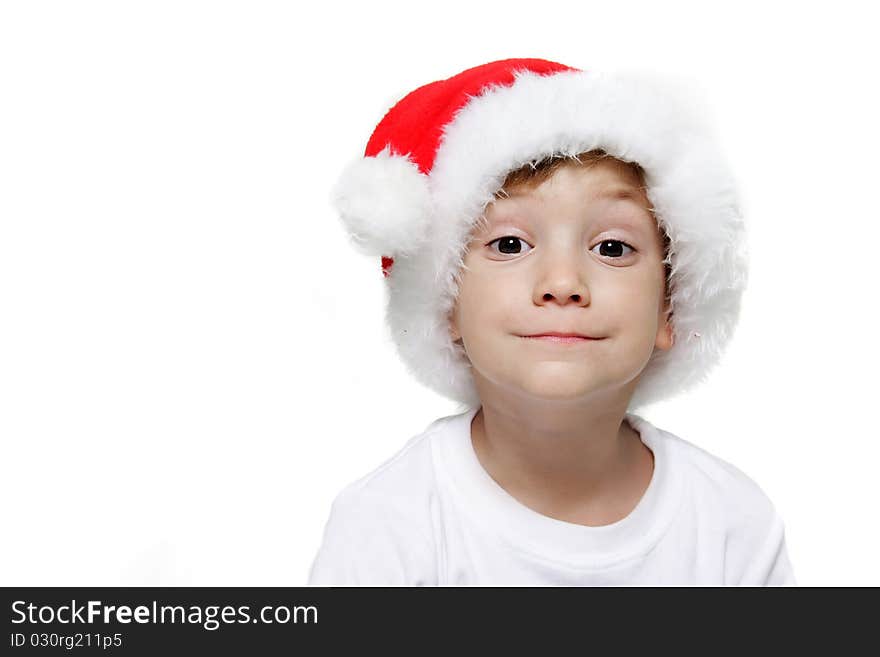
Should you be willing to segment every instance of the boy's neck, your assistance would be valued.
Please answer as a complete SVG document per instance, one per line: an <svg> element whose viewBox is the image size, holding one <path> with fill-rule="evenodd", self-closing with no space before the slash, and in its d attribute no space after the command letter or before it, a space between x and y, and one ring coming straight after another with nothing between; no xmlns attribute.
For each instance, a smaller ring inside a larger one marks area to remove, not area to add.
<svg viewBox="0 0 880 657"><path fill-rule="evenodd" d="M625 399L616 401L607 399L573 405L540 402L535 404L483 403L471 423L471 441L478 460L489 475L512 496L528 507L544 515L576 524L595 526L613 523L628 515L641 499L653 476L653 454L642 442L637 432L623 420L630 395L624 395Z"/></svg>

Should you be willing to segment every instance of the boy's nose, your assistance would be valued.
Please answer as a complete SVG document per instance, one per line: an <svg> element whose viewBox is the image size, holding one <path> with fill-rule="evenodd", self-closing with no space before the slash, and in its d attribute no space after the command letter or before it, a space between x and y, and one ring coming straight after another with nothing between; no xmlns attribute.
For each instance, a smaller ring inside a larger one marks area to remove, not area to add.
<svg viewBox="0 0 880 657"><path fill-rule="evenodd" d="M585 292L562 293L556 292L544 292L540 300L535 302L540 305L555 301L561 305L566 305L571 304L583 306L589 305L589 295Z"/></svg>
<svg viewBox="0 0 880 657"><path fill-rule="evenodd" d="M590 305L590 294L589 289L579 272L575 269L569 268L564 272L558 269L554 272L539 280L534 289L534 304L543 305L554 302L561 305L567 305L571 304L583 306Z"/></svg>

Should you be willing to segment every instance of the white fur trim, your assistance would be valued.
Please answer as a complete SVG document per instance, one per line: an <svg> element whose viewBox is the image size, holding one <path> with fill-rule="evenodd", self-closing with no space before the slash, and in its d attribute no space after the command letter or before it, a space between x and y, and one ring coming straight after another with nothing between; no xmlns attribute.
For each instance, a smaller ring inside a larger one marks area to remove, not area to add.
<svg viewBox="0 0 880 657"><path fill-rule="evenodd" d="M469 231L512 169L551 153L572 155L599 147L621 160L638 162L645 170L649 199L670 239L674 346L668 351L657 350L646 367L630 405L631 410L685 391L703 380L720 359L737 323L747 272L745 236L735 181L717 147L713 130L700 116L705 109L675 81L637 72L606 74L573 70L545 76L521 70L512 86L495 86L472 98L447 126L428 182L435 209L429 242L406 259L395 262L393 274L386 279L390 291L386 319L405 364L418 380L444 395L471 407L480 404L464 350L450 340L448 318L458 293L457 278L465 253Z"/></svg>
<svg viewBox="0 0 880 657"><path fill-rule="evenodd" d="M403 155L392 154L387 147L374 157L364 157L350 163L343 171L331 192L331 202L339 214L353 243L362 253L374 256L404 254L417 249L423 242L432 213L431 199L425 175L420 172L416 164Z"/></svg>

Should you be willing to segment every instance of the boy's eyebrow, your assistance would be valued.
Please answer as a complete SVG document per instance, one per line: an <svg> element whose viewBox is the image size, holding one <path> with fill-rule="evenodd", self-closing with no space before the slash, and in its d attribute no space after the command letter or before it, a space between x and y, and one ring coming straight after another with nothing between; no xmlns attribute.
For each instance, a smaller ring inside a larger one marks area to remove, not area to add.
<svg viewBox="0 0 880 657"><path fill-rule="evenodd" d="M592 196L597 199L632 200L642 204L641 189L637 189L629 186L612 186L600 190ZM504 196L511 197L526 195L531 191L527 188L515 188L509 191L505 190Z"/></svg>
<svg viewBox="0 0 880 657"><path fill-rule="evenodd" d="M645 206L644 198L640 193L641 189L625 186L612 186L600 190L592 195L592 198L596 200L608 199L613 200L629 200L653 214L650 208ZM506 222L515 221L519 218L515 215L491 219L490 221L488 217L483 218L482 224L485 228L489 225L493 225L498 222ZM528 194L527 190L515 189L508 197Z"/></svg>
<svg viewBox="0 0 880 657"><path fill-rule="evenodd" d="M603 189L595 194L594 197L599 199L630 200L640 203L644 202L643 201L640 191L630 187L617 186Z"/></svg>

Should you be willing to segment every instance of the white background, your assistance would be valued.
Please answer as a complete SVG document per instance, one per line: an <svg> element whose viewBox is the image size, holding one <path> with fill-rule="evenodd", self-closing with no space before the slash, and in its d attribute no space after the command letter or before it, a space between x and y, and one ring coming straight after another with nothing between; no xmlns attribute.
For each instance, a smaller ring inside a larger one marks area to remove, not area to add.
<svg viewBox="0 0 880 657"><path fill-rule="evenodd" d="M361 155L370 133L389 105L417 86L499 58L542 57L585 69L639 67L684 76L705 94L746 197L752 269L738 332L722 365L699 391L644 409L642 416L740 467L764 489L784 517L790 558L800 585L880 585L877 475L880 433L870 415L877 389L878 126L876 25L865 12L870 3L819 3L515 2L416 3L152 2L3 2L0 16L0 585L304 585L335 493L391 456L407 439L458 406L415 383L398 358L383 323L385 291L378 261L355 253L326 198L342 165Z"/></svg>

